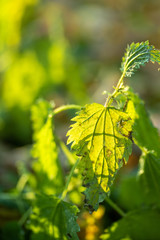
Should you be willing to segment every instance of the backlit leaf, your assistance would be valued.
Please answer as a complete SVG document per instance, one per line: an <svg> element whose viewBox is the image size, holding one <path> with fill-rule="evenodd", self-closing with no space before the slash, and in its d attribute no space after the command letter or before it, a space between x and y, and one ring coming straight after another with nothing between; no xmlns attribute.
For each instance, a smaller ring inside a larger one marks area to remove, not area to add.
<svg viewBox="0 0 160 240"><path fill-rule="evenodd" d="M149 43L147 40L146 42L136 43L132 43L132 44L127 46L126 52L123 58L122 57L121 71L124 72L125 72L125 76L130 77L140 66L145 64L145 63L149 62L150 58L150 48Z"/></svg>
<svg viewBox="0 0 160 240"><path fill-rule="evenodd" d="M46 193L51 194L59 194L63 187L63 179L61 170L60 165L58 159L58 154L57 147L55 142L55 138L53 132L52 113L51 115L52 110L52 106L50 103L43 101L39 101L37 104L32 107L32 118L34 131L34 135L33 135L35 143L34 142L32 153L33 157L37 159L33 164L33 168L35 172L37 180L37 184L40 188L42 190Z"/></svg>
<svg viewBox="0 0 160 240"><path fill-rule="evenodd" d="M67 134L69 136L67 144L73 142L71 147L77 151L77 155L81 156L81 160L79 165L79 169L82 175L83 179L83 184L87 188L85 192L86 197L85 201L87 206L89 207L90 211L97 210L99 202L103 201L106 195L106 194L110 192L110 188L113 182L116 173L119 168L123 166L123 163L127 163L129 155L131 154L131 147L132 143L129 137L132 130L132 122L130 117L125 113L113 107L105 107L99 104L93 103L84 107L76 117L72 119L75 123L70 127L72 127Z"/></svg>
<svg viewBox="0 0 160 240"><path fill-rule="evenodd" d="M149 46L149 41L145 41L147 42L135 43L134 42L130 45L128 45L124 56L122 59L121 70L125 77L131 77L134 72L142 66L146 64L147 62L152 61L153 63L156 62L160 63L160 51L156 49L155 48L154 46L150 45Z"/></svg>

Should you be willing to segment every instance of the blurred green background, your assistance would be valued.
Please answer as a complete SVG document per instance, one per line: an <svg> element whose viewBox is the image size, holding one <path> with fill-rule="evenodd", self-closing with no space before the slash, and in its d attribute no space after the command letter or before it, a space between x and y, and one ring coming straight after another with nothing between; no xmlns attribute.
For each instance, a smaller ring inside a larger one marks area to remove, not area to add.
<svg viewBox="0 0 160 240"><path fill-rule="evenodd" d="M147 0L136 1L132 0L119 0L115 1L109 0L61 0L57 1L49 0L1 0L0 3L0 140L0 192L7 192L12 190L16 186L22 161L27 164L30 160L30 146L32 143L32 132L30 116L30 109L37 99L42 98L54 101L56 107L66 104L76 104L83 105L87 103L96 102L104 104L106 95L102 95L103 90L111 91L121 75L119 70L122 57L127 44L134 42L149 40L156 48L160 48L160 1L156 0L151 1ZM157 70L157 66L152 64L148 64L143 68L130 79L126 81L134 88L145 101L155 126L160 127L160 74ZM56 120L56 130L61 139L65 141L66 139L65 135L69 125L69 120L73 113L67 115L61 114ZM132 169L137 163L137 159L130 165ZM0 219L3 219L3 213L0 213Z"/></svg>
<svg viewBox="0 0 160 240"><path fill-rule="evenodd" d="M5 0L1 0L0 27L0 82L1 86L0 111L0 131L2 140L13 145L23 145L31 143L31 134L29 114L30 106L34 103L37 98L43 97L46 99L55 101L56 106L68 103L72 103L83 104L94 101L103 103L106 98L101 94L105 90L111 91L120 74L119 69L122 55L127 44L148 39L156 48L160 48L160 31L159 27L160 13L160 5L159 1L127 1L123 0L113 1L78 1L49 1L27 0L23 1L19 0L13 1ZM130 84L138 91L147 102L149 107L156 108L160 99L160 87L159 74L152 65L148 65L140 73L130 80Z"/></svg>

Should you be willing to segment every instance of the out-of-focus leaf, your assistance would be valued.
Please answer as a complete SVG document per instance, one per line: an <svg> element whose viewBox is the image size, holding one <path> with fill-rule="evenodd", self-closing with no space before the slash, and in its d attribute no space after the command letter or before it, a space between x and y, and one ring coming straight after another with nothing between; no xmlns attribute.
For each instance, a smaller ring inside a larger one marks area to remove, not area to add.
<svg viewBox="0 0 160 240"><path fill-rule="evenodd" d="M122 239L143 240L149 240L153 239L157 240L160 239L159 223L160 221L160 212L156 210L148 209L146 210L139 210L132 212L128 213L124 218L119 221L114 223L112 226L105 230L105 232L101 237L101 239L106 240L118 240Z"/></svg>
<svg viewBox="0 0 160 240"><path fill-rule="evenodd" d="M35 172L37 177L37 181L36 184L45 192L51 194L56 194L60 193L63 187L63 180L62 173L58 159L58 155L57 148L55 141L55 138L53 133L52 114L52 105L47 102L43 101L39 101L37 104L32 107L32 116L34 132L34 139L35 143L33 147L32 153L33 157L37 159L33 164L33 168Z"/></svg>
<svg viewBox="0 0 160 240"><path fill-rule="evenodd" d="M131 173L128 174L122 178L118 188L118 194L117 199L118 197L118 202L123 209L130 210L138 209L139 207L143 205L144 201L144 194L140 186L139 182L137 178L137 175L131 175Z"/></svg>
<svg viewBox="0 0 160 240"><path fill-rule="evenodd" d="M43 67L38 60L36 55L32 52L27 52L21 56L18 56L14 59L13 63L6 72L4 76L2 88L2 98L6 107L10 108L17 107L17 106L21 109L25 111L29 109L33 102L37 97L45 81L45 71ZM12 81L14 77L15 81Z"/></svg>
<svg viewBox="0 0 160 240"><path fill-rule="evenodd" d="M123 166L123 160L125 164L132 150L131 147L132 143L129 137L130 133L132 129L132 122L127 114L123 112L112 107L105 107L99 104L93 103L94 104L86 105L76 117L72 119L75 123L70 127L72 127L67 134L69 136L67 144L73 142L71 147L77 151L77 155L81 156L81 160L80 162L79 169L82 174L84 186L88 188L85 190L86 200L86 205L89 207L90 211L97 210L99 202L103 201L106 195L110 191L110 187L119 168Z"/></svg>
<svg viewBox="0 0 160 240"><path fill-rule="evenodd" d="M65 66L68 48L68 44L65 38L61 38L63 37L61 35L60 38L57 40L55 40L49 51L49 56L48 56L50 64L50 72L53 83L60 83L64 82L65 78L66 71Z"/></svg>
<svg viewBox="0 0 160 240"><path fill-rule="evenodd" d="M47 121L49 113L50 114L52 115L53 107L54 107L54 103L50 103L46 101L39 99L41 100L38 100L37 104L33 105L31 109L31 116L33 132L33 137L36 141L37 136L36 136L42 128Z"/></svg>
<svg viewBox="0 0 160 240"><path fill-rule="evenodd" d="M17 240L23 240L25 239L24 232L20 225L19 226L18 222L14 221L11 221L7 223L2 227L4 228L0 228L0 239L3 240L10 240L8 239Z"/></svg>
<svg viewBox="0 0 160 240"><path fill-rule="evenodd" d="M84 81L84 75L83 77L84 68L85 70L84 65L80 63L82 62L77 62L78 60L77 55L75 59L73 50L70 45L65 35L64 31L60 12L56 11L59 9L57 9L54 14L54 18L56 19L56 23L57 23L54 27L52 24L52 32L54 41L48 52L49 70L50 76L52 83L58 85L62 84L65 88L68 94L68 97L73 101L79 103L84 103L88 101L88 97Z"/></svg>
<svg viewBox="0 0 160 240"><path fill-rule="evenodd" d="M5 48L10 47L16 46L20 43L21 37L21 24L24 13L27 7L30 7L36 5L37 0L26 0L22 1L16 0L13 2L12 2L9 0L1 0L0 5L1 3L0 23L1 23L0 34L1 38L0 39L0 51L3 51Z"/></svg>
<svg viewBox="0 0 160 240"><path fill-rule="evenodd" d="M131 91L129 91L128 94L128 98L129 102L128 102L126 111L127 111L134 121L133 132L133 139L136 144L143 150L144 148L148 150L149 151L154 151L156 155L157 154L160 154L160 137L158 133L158 131L153 125L147 112L145 108L144 102L135 94Z"/></svg>
<svg viewBox="0 0 160 240"><path fill-rule="evenodd" d="M77 207L76 206L69 203L65 202L58 198L54 196L41 195L37 195L35 205L33 209L33 213L30 218L30 221L28 226L32 231L33 233L31 238L36 240L39 239L44 239L48 240L51 239L64 240L71 239L78 240L77 232L80 230L78 225L76 222L77 216L76 216L79 211Z"/></svg>
<svg viewBox="0 0 160 240"><path fill-rule="evenodd" d="M140 160L139 179L142 190L145 194L146 197L144 201L150 204L155 204L159 206L160 206L160 157L158 158L157 158L151 153L146 153L145 155L144 153Z"/></svg>

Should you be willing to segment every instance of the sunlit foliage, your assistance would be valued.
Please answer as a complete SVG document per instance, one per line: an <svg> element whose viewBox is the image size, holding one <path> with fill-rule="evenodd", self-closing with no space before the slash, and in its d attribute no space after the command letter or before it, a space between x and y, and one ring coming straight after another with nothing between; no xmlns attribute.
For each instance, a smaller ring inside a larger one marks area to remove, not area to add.
<svg viewBox="0 0 160 240"><path fill-rule="evenodd" d="M47 102L43 101L39 101L37 104L32 107L32 116L34 133L33 138L34 136L34 144L32 152L33 157L36 159L33 165L33 169L35 172L35 188L38 188L45 193L50 194L56 194L61 193L63 186L63 179L62 172L58 158L58 150L56 144L52 126L52 105Z"/></svg>

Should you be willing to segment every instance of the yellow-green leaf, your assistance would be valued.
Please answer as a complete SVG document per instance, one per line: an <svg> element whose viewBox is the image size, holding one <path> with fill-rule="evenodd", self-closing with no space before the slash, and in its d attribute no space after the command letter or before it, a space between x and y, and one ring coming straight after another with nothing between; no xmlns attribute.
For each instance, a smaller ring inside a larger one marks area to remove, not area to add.
<svg viewBox="0 0 160 240"><path fill-rule="evenodd" d="M44 192L48 194L59 194L63 187L63 180L62 173L60 165L58 158L58 152L54 134L53 130L52 115L52 105L45 101L40 101L32 107L32 119L33 123L34 135L33 133L34 143L32 153L33 156L36 160L33 165L33 169L35 173L36 177L36 188L40 188Z"/></svg>
<svg viewBox="0 0 160 240"><path fill-rule="evenodd" d="M131 148L132 142L129 138L132 130L132 121L128 114L113 107L105 107L102 105L95 103L85 106L76 117L72 119L75 123L70 127L72 127L67 134L69 136L67 144L73 142L71 147L77 151L77 155L81 156L81 160L79 165L79 169L82 175L83 179L83 184L87 188L85 192L86 198L85 200L87 205L91 211L96 210L98 207L99 202L103 201L106 195L106 194L110 192L110 188L113 182L116 173L119 168L123 166L123 163L127 163L129 155L131 154Z"/></svg>

